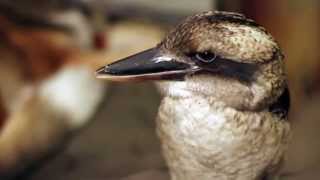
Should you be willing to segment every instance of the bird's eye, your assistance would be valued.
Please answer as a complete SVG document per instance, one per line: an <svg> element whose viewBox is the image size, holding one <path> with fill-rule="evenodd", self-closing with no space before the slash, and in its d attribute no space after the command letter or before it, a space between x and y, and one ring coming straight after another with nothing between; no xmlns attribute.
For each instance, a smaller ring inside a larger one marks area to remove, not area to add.
<svg viewBox="0 0 320 180"><path fill-rule="evenodd" d="M197 53L195 54L195 58L200 61L205 63L209 63L213 62L216 58L217 57L216 54L206 51L205 52Z"/></svg>

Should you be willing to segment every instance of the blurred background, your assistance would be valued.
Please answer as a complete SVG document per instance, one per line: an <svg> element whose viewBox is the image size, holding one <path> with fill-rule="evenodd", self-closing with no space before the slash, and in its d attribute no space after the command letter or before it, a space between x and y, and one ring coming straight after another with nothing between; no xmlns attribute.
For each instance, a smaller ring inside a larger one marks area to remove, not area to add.
<svg viewBox="0 0 320 180"><path fill-rule="evenodd" d="M159 142L155 134L154 118L161 98L152 83L130 84L121 84L102 82L94 79L94 72L98 67L140 51L154 46L161 41L166 32L186 16L199 12L210 10L219 10L241 12L266 27L276 38L284 51L292 98L292 105L290 119L293 125L293 139L283 172L282 180L320 179L320 107L320 0L270 0L266 1L252 0L203 0L199 1L189 0L180 1L175 0L55 0L0 0L0 179L57 180L106 180L164 180L168 179L167 169L160 152Z"/></svg>

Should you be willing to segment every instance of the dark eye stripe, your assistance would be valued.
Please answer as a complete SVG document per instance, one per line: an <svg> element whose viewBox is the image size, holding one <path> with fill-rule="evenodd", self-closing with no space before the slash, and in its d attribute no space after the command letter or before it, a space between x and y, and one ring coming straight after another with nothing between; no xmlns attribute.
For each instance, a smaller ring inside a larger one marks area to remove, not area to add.
<svg viewBox="0 0 320 180"><path fill-rule="evenodd" d="M226 77L234 78L243 82L245 82L249 83L253 81L254 81L255 76L253 75L258 71L259 67L257 64L253 64L236 62L231 60L221 58L217 58L212 66L214 67L210 67L209 65L209 68L216 68L217 69L217 73Z"/></svg>
<svg viewBox="0 0 320 180"><path fill-rule="evenodd" d="M219 67L218 73L221 73L222 75L238 79L238 80L246 82L250 82L254 81L255 78L254 73L258 71L259 67L257 64L255 64L241 63L226 59L217 59L216 66Z"/></svg>
<svg viewBox="0 0 320 180"><path fill-rule="evenodd" d="M242 82L250 83L250 82L254 81L254 75L259 69L259 64L254 64L237 62L234 60L223 58L217 55L215 55L215 57L213 61L209 63L203 62L198 60L198 58L196 57L198 53L192 53L188 54L189 59L190 58L199 66L205 71L226 77L233 78L238 80Z"/></svg>

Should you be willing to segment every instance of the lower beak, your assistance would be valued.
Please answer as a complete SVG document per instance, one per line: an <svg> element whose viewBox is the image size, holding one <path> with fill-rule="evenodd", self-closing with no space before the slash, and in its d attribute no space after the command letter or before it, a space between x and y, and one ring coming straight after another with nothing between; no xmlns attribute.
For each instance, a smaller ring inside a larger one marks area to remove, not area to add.
<svg viewBox="0 0 320 180"><path fill-rule="evenodd" d="M109 80L114 81L133 81L156 80L181 80L187 74L195 70L189 64L178 62L168 56L163 55L158 48L153 48L142 52L126 58L110 64L97 70L96 74L97 78Z"/></svg>

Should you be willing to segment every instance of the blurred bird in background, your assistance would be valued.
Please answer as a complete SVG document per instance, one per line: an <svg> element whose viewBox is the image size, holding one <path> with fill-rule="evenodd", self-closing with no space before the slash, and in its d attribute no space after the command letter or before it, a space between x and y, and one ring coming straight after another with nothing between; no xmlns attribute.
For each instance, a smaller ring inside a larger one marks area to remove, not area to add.
<svg viewBox="0 0 320 180"><path fill-rule="evenodd" d="M98 19L98 13L93 6L87 7L87 16L83 12L85 5L79 1L52 0L48 1L36 0L18 1L2 0L0 4L0 52L1 56L0 67L0 169L0 179L12 178L16 177L25 170L34 166L38 162L45 159L63 147L71 135L86 125L96 111L106 89L105 85L95 80L92 72L103 57L97 54L98 50L103 50L105 46L105 37L101 34L104 29L103 19Z"/></svg>

